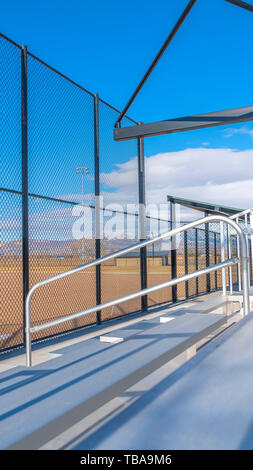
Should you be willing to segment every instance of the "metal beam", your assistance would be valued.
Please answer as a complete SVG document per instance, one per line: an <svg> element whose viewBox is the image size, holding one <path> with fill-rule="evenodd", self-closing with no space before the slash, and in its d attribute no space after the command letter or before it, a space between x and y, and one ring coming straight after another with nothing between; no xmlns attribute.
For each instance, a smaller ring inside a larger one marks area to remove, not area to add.
<svg viewBox="0 0 253 470"><path fill-rule="evenodd" d="M209 113L161 121L134 126L119 128L114 128L114 139L117 141L129 140L141 137L146 137L173 133L199 129L224 125L228 125L236 123L252 121L253 119L253 106L247 106L228 110Z"/></svg>
<svg viewBox="0 0 253 470"><path fill-rule="evenodd" d="M240 0L225 0L228 2L235 5L245 9L249 11L253 12L253 5L252 5Z"/></svg>
<svg viewBox="0 0 253 470"><path fill-rule="evenodd" d="M190 0L184 11L173 28L171 32L162 46L155 58L142 79L123 110L115 123L115 128L120 127L120 123L138 94L162 56L169 45L182 25L186 18L197 1L198 0Z"/></svg>

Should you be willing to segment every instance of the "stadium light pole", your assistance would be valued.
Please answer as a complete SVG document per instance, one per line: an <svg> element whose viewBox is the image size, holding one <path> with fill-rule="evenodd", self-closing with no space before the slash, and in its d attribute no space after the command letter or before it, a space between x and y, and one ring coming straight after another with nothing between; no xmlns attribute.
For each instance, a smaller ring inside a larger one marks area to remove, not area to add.
<svg viewBox="0 0 253 470"><path fill-rule="evenodd" d="M84 175L88 175L89 173L89 168L87 167L79 167L77 168L76 169L76 174L81 174L82 186L82 202L84 208L85 199L84 198ZM84 265L85 259L84 254L85 250L84 243L84 224L85 222L84 217L84 213L83 216L83 229L82 248L82 262Z"/></svg>

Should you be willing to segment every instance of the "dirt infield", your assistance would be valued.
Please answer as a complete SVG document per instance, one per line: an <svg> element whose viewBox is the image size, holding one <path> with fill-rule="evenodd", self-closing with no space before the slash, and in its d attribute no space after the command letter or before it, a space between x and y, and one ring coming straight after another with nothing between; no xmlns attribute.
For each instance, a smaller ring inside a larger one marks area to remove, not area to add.
<svg viewBox="0 0 253 470"><path fill-rule="evenodd" d="M40 324L57 318L77 312L96 305L96 279L95 268L93 268L55 282L39 289L32 298L31 311L32 325ZM17 266L4 266L0 272L0 295L1 299L0 314L0 348L6 348L23 342L23 316L22 293L22 269ZM102 303L118 297L140 290L140 265L120 266L103 266L101 268L101 299ZM81 318L67 322L34 335L37 338L62 332L96 322L96 313ZM100 312L102 320L129 313L140 309L142 301L138 298ZM148 287L167 281L171 278L171 266L160 266L148 264ZM41 266L30 268L30 287L40 281L67 269L63 266L60 270L58 266ZM148 305L170 301L172 293L170 287L148 295ZM198 279L198 293L206 292L206 275ZM195 279L188 282L188 295L196 295L197 282ZM178 287L178 298L184 298L186 294L186 283L180 283ZM185 272L183 260L178 259L177 275L182 276ZM189 260L188 273L196 270L194 259ZM211 289L215 289L215 275L213 272L210 276ZM217 272L217 285L221 287L221 273ZM203 268L205 263L200 263L199 269ZM210 259L211 264L215 261Z"/></svg>

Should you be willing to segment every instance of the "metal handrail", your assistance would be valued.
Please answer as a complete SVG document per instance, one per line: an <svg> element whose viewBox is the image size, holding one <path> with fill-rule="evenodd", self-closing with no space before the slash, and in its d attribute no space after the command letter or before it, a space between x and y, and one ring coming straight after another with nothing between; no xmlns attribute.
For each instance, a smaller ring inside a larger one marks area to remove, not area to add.
<svg viewBox="0 0 253 470"><path fill-rule="evenodd" d="M251 252L251 262L253 267L253 252L249 246L249 240L253 247L253 208L248 208L229 217L231 220L235 220L237 224L242 223L240 219L244 221L245 229L244 231L247 243L247 253L248 259ZM242 290L241 283L241 272L240 261L237 266L238 288L240 292ZM233 291L232 268L230 266L229 271L229 282L230 292L232 295ZM237 256L241 257L240 256L240 251L239 238L237 233L236 237L237 241ZM230 243L228 243L228 249L229 253L228 256L231 257L231 252ZM250 268L248 262L249 282L250 286ZM228 229L228 235L230 232Z"/></svg>
<svg viewBox="0 0 253 470"><path fill-rule="evenodd" d="M218 215L209 216L174 229L150 239L143 241L120 250L114 253L110 254L78 267L64 272L35 284L30 290L26 299L26 309L25 313L26 319L26 348L27 366L31 367L31 333L51 327L56 325L91 313L113 305L135 298L140 297L157 290L174 285L180 282L186 281L204 274L236 264L239 260L237 259L231 259L199 271L194 272L158 285L150 287L126 296L103 304L97 305L84 311L62 317L53 321L37 326L31 328L31 299L36 290L45 285L76 273L103 263L107 261L144 247L164 239L168 238L195 227L204 223L219 222L223 222L233 227L239 236L241 250L240 251L241 255L240 260L242 268L243 300L243 311L246 316L249 312L249 299L248 268L247 244L245 235L239 225L232 220L226 217Z"/></svg>
<svg viewBox="0 0 253 470"><path fill-rule="evenodd" d="M248 208L250 209L247 209L238 213L234 214L228 218L232 219L230 220L236 219L240 217L244 216L251 213L253 209L252 208Z"/></svg>

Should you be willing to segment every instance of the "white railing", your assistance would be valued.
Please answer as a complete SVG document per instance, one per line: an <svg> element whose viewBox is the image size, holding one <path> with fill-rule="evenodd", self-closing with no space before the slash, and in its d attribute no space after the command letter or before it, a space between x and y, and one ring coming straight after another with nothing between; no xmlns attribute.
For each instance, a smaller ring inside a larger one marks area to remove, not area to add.
<svg viewBox="0 0 253 470"><path fill-rule="evenodd" d="M235 220L238 225L242 228L246 237L247 245L247 255L249 259L250 251L251 251L251 265L253 266L253 209L250 208L233 215L229 217L231 220ZM241 274L241 266L239 261L237 268L238 290L241 291L242 289ZM233 292L232 268L230 265L229 270L229 289L231 295ZM232 257L230 239L231 231L231 227L228 226L228 257ZM240 248L239 237L236 233L237 245L237 256L240 257ZM223 291L226 290L226 280L223 275ZM248 263L248 270L249 284L250 282L250 263ZM222 257L226 258L224 256L225 250L225 245L222 248ZM223 233L224 238L224 228L221 227L221 234ZM250 243L251 245L251 250L250 249Z"/></svg>
<svg viewBox="0 0 253 470"><path fill-rule="evenodd" d="M224 260L220 263L183 276L179 278L170 280L164 283L150 287L114 300L98 305L77 313L65 316L43 324L31 327L31 301L34 294L40 287L76 273L101 264L109 260L144 247L166 238L173 237L182 232L206 223L218 222L227 224L234 229L239 238L240 248L240 259L242 274L243 304L243 311L244 315L248 315L249 311L249 287L248 268L247 241L244 232L238 224L229 218L219 215L215 215L206 217L152 238L100 258L68 271L66 271L48 279L42 281L33 286L29 292L26 299L26 348L27 366L30 367L32 363L31 350L31 334L62 323L71 320L78 318L114 305L146 295L152 292L184 282L219 269L225 270L226 267L238 263L239 258L234 259Z"/></svg>

